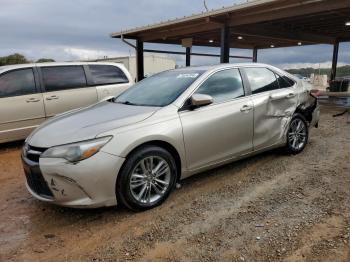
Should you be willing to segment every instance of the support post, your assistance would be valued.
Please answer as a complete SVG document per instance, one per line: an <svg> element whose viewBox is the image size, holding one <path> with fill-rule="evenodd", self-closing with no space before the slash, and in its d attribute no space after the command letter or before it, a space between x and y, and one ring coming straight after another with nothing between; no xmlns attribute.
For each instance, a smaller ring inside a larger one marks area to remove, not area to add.
<svg viewBox="0 0 350 262"><path fill-rule="evenodd" d="M229 63L230 51L230 28L225 23L225 26L221 28L221 48L220 59L220 63Z"/></svg>
<svg viewBox="0 0 350 262"><path fill-rule="evenodd" d="M339 48L339 40L337 39L334 45L333 51L332 66L331 75L330 79L331 81L335 80L337 71L338 56Z"/></svg>
<svg viewBox="0 0 350 262"><path fill-rule="evenodd" d="M141 81L144 77L144 46L142 41L138 40L136 40L136 65L137 81Z"/></svg>
<svg viewBox="0 0 350 262"><path fill-rule="evenodd" d="M191 64L191 47L186 47L186 67L189 67Z"/></svg>
<svg viewBox="0 0 350 262"><path fill-rule="evenodd" d="M257 63L258 52L258 48L256 47L254 47L253 52L253 59L252 57L253 63Z"/></svg>

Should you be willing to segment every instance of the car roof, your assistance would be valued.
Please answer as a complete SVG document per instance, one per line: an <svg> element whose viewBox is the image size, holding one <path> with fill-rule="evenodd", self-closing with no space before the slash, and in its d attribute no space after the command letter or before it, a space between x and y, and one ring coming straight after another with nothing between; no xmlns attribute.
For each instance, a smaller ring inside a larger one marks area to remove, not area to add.
<svg viewBox="0 0 350 262"><path fill-rule="evenodd" d="M121 63L109 62L45 62L43 63L36 63L18 64L12 65L0 66L0 73L5 71L30 67L45 67L58 66L77 65L89 65L96 64L113 65L117 65L121 66L122 65Z"/></svg>
<svg viewBox="0 0 350 262"><path fill-rule="evenodd" d="M232 68L239 67L237 68L252 67L262 67L271 69L275 72L279 74L284 75L292 79L297 82L300 80L295 76L281 69L271 65L262 63L225 63L223 64L214 65L200 66L195 66L185 67L174 69L173 70L185 71L188 70L188 71L195 70L202 70L207 72L211 72L216 71L222 69Z"/></svg>
<svg viewBox="0 0 350 262"><path fill-rule="evenodd" d="M177 70L181 71L186 70L192 71L190 70L201 70L206 71L215 70L223 68L234 67L272 67L271 65L259 63L226 63L222 64L214 65L198 66L182 67L173 70Z"/></svg>

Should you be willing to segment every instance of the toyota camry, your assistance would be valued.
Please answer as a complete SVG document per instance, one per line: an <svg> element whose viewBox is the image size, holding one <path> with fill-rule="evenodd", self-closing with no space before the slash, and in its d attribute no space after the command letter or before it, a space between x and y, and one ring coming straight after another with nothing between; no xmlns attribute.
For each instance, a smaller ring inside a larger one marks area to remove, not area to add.
<svg viewBox="0 0 350 262"><path fill-rule="evenodd" d="M272 66L253 63L255 64L225 64L214 66L182 68L163 72L140 81L118 96L85 108L75 109L52 118L37 128L27 139L23 148L22 157L26 178L27 189L36 199L64 206L85 208L90 207L112 206L119 203L133 210L139 211L149 209L159 205L166 199L179 181L194 174L271 149L280 147L290 154L297 154L303 151L308 142L309 128L317 126L319 119L319 106L316 98L311 95L309 87L302 81L290 74Z"/></svg>

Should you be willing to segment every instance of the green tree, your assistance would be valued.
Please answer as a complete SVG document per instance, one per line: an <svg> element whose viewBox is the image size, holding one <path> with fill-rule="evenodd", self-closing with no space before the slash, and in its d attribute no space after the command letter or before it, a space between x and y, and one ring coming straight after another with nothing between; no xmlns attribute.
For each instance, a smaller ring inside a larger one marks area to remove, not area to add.
<svg viewBox="0 0 350 262"><path fill-rule="evenodd" d="M21 64L27 63L31 62L27 60L25 56L17 53L2 57L0 57L0 66L6 65Z"/></svg>
<svg viewBox="0 0 350 262"><path fill-rule="evenodd" d="M331 68L323 68L319 69L311 68L301 68L299 69L293 69L285 70L292 74L299 74L305 77L309 77L311 74L311 73L324 75L328 75L329 78L331 73ZM350 65L344 65L346 66L341 66L337 67L337 77L350 76Z"/></svg>
<svg viewBox="0 0 350 262"><path fill-rule="evenodd" d="M55 62L55 60L54 59L46 58L41 58L36 61L36 63L53 62Z"/></svg>

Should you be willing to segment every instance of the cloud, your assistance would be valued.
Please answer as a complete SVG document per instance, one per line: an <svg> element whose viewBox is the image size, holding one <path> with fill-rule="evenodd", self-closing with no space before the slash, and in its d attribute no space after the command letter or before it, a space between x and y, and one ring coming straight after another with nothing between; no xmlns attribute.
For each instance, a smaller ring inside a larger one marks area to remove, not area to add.
<svg viewBox="0 0 350 262"><path fill-rule="evenodd" d="M97 55L104 53L110 54L119 53L129 53L130 48L120 41L109 37L111 32L157 22L198 12L204 9L202 0L195 0L189 5L187 0L136 0L122 1L106 0L102 1L91 0L58 1L36 0L27 1L21 0L0 0L1 5L0 12L0 56L16 52L21 52L34 60L41 57L51 57L58 61L64 61L74 57L79 58L83 54L76 55L77 52L66 52L67 48L74 50L92 50L88 55L84 54L83 57ZM211 8L238 1L220 0L215 1L206 0Z"/></svg>
<svg viewBox="0 0 350 262"><path fill-rule="evenodd" d="M71 58L68 60L87 60L100 59L106 57L112 57L125 56L129 54L123 52L109 51L95 50L91 49L73 48L66 47L65 49L64 47L64 52Z"/></svg>
<svg viewBox="0 0 350 262"><path fill-rule="evenodd" d="M94 0L54 1L40 0L0 0L1 5L0 14L0 56L16 52L22 53L33 60L43 57L53 58L57 61L61 61L85 59L93 59L105 56L124 55L130 53L134 54L134 50L117 39L111 39L108 35L112 32L154 23L203 11L203 0L192 0L190 4L188 0L132 0L124 1L106 0L102 1ZM259 61L271 64L285 66L291 65L329 63L332 56L332 45L320 45L291 48L260 50L258 56ZM244 0L207 0L207 4L210 9L219 8L243 1ZM349 44L342 44L340 50L339 62L344 63L350 63L350 48ZM199 57L193 57L193 64L211 64L220 62L217 58ZM147 45L155 49L172 50L184 50L180 47L169 45L164 46L156 45ZM251 56L251 50L232 49L231 54L236 55ZM195 47L198 52L209 52L219 54L219 49ZM184 56L174 56L179 64L184 64ZM231 59L230 62L243 62L247 60Z"/></svg>
<svg viewBox="0 0 350 262"><path fill-rule="evenodd" d="M314 69L323 68L331 68L332 66L332 62L330 61L326 62L320 63L292 63L280 64L279 66L284 69L292 69L309 68L316 68ZM342 62L338 63L338 67L346 65L346 63L340 63Z"/></svg>

